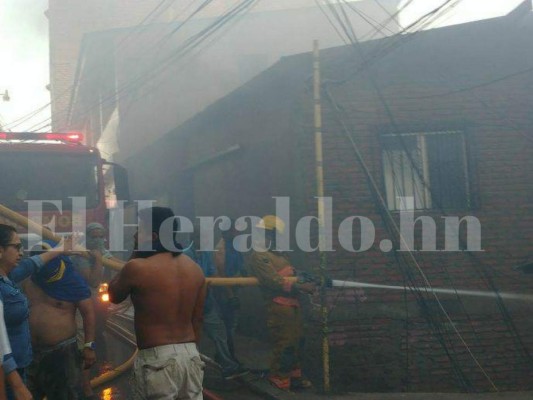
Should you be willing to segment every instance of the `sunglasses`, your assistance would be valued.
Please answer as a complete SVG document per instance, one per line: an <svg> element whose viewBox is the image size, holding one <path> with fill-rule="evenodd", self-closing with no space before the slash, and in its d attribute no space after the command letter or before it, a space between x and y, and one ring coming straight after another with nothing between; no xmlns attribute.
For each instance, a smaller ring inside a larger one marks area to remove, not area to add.
<svg viewBox="0 0 533 400"><path fill-rule="evenodd" d="M13 247L18 251L22 250L23 248L23 244L21 243L9 243L4 246L5 247Z"/></svg>

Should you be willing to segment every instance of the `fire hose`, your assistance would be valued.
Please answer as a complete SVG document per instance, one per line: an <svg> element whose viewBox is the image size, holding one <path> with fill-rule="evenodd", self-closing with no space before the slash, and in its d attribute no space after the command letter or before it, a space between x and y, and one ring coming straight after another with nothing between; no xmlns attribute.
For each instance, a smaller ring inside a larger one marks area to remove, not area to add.
<svg viewBox="0 0 533 400"><path fill-rule="evenodd" d="M414 290L426 293L434 293L471 296L476 297L496 297L499 295L501 298L513 300L533 301L533 295L519 294L501 292L497 293L482 291L426 287L418 287L385 285L368 283L355 281L337 280L329 280L326 286L341 288L360 288L390 290ZM44 238L55 241L60 241L61 237L46 229L34 222L0 204L0 213L14 222L22 226L28 226L28 230L38 234L42 234ZM256 277L245 277L243 278L207 278L206 280L208 285L217 286L257 286L259 283ZM103 263L106 267L117 271L121 270L125 263L113 260L104 259ZM295 282L298 278L294 277L285 279Z"/></svg>
<svg viewBox="0 0 533 400"><path fill-rule="evenodd" d="M500 292L496 293L492 292L456 289L425 287L398 286L367 283L355 281L337 280L328 280L322 284L326 284L328 287L345 288L359 288L389 290L406 290L417 291L423 293L433 293L479 297L500 297L504 299L533 302L533 295L519 294ZM28 231L41 235L47 239L59 242L61 237L46 229L34 222L0 204L0 214L19 225L28 227ZM206 284L213 286L255 286L259 285L258 279L253 277L241 277L237 278L206 278ZM133 364L138 350L123 364L91 380L92 387L98 386L115 378L129 369ZM113 260L103 259L103 266L119 272L126 263ZM319 279L315 280L306 275L304 281L320 284ZM284 278L288 281L297 282L303 278L299 277ZM86 251L86 249L80 249L80 251Z"/></svg>
<svg viewBox="0 0 533 400"><path fill-rule="evenodd" d="M54 234L53 232L0 204L0 214L18 225L28 227L28 232L32 232L42 236L46 239L57 242L61 241L62 237ZM104 384L111 381L130 369L133 365L139 350L136 347L134 353L122 364L92 379L90 384L93 388ZM114 270L120 271L125 263L107 259L103 259L104 266ZM215 400L222 400L220 397L204 388L204 395L206 399ZM202 355L202 359L207 363L217 366L217 363ZM81 256L88 257L84 252L88 249L78 248L82 252ZM135 341L131 338L127 341L136 346ZM113 328L116 330L118 325Z"/></svg>

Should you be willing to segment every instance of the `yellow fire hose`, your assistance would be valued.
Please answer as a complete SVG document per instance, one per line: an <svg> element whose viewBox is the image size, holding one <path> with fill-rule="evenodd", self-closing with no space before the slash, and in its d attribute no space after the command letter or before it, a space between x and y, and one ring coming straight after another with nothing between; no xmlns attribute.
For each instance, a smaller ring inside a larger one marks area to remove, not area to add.
<svg viewBox="0 0 533 400"><path fill-rule="evenodd" d="M19 214L0 204L0 214L12 221L21 226L27 226L29 231L36 233L40 235L41 233L45 239L52 240L57 242L61 240L61 237L56 235L52 232L38 224Z"/></svg>
<svg viewBox="0 0 533 400"><path fill-rule="evenodd" d="M21 226L27 226L29 231L43 236L46 239L57 242L61 241L61 237L56 235L52 232L44 228L38 224L19 214L0 204L0 214L17 224ZM137 355L138 350L136 349L132 356L124 363L113 369L91 380L91 386L94 387L104 384L114 379L129 369L130 369ZM122 263L105 260L104 263L107 267L119 270L122 266Z"/></svg>
<svg viewBox="0 0 533 400"><path fill-rule="evenodd" d="M96 377L91 380L91 387L95 388L96 387L113 380L128 370L132 367L138 352L138 349L135 350L131 357L127 361L111 370L104 373Z"/></svg>
<svg viewBox="0 0 533 400"><path fill-rule="evenodd" d="M41 235L46 239L58 242L61 240L61 237L46 229L34 222L2 205L0 205L0 214L19 225L28 227L28 231ZM253 286L258 285L257 279L252 277L248 277L246 278L206 278L207 284L214 286L229 286L233 285L242 286ZM121 270L125 263L119 261L104 259L103 263L106 267L117 271Z"/></svg>
<svg viewBox="0 0 533 400"><path fill-rule="evenodd" d="M41 235L46 239L59 242L62 238L47 229L19 214L0 204L0 214L17 224L21 226L27 226L29 231ZM131 368L137 355L138 349L136 349L134 353L126 362L111 370L91 380L91 387L97 387L114 379ZM258 285L258 279L249 277L251 278L206 278L207 285L220 286L236 285L241 286L251 286ZM107 259L103 259L104 266L117 271L121 270L125 263ZM296 280L296 278L285 278L291 280Z"/></svg>

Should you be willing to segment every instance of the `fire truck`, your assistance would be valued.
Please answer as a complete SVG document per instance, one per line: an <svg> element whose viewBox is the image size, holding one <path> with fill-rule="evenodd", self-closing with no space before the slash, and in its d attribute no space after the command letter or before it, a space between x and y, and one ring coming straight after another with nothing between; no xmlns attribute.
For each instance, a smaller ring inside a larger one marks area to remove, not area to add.
<svg viewBox="0 0 533 400"><path fill-rule="evenodd" d="M105 161L97 149L83 144L83 136L79 133L27 133L0 132L0 204L27 217L29 201L42 201L42 223L47 224L53 223L55 232L61 234L72 232L73 222L80 215L73 215L73 198L85 198L85 223L98 222L106 225L109 210L113 207L117 200L129 200L127 175L124 168L116 164ZM22 237L27 236L24 227L19 227ZM56 201L55 205L49 201Z"/></svg>

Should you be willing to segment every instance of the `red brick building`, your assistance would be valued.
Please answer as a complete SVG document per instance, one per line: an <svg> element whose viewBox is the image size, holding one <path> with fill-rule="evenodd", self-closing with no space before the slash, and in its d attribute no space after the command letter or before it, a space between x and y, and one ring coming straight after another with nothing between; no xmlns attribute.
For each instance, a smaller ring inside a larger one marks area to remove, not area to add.
<svg viewBox="0 0 533 400"><path fill-rule="evenodd" d="M359 54L351 45L321 52L325 191L333 200L333 231L337 232L342 221L352 216L366 216L376 228L374 244L367 252L344 251L336 235L333 239L334 252L328 253L328 271L333 278L397 286L426 286L421 270L433 287L452 289L451 294L433 295L410 290L365 289L365 301L352 289L330 291L329 341L332 347L332 385L339 390L363 391L446 391L531 390L533 339L530 302L496 296L495 292L531 294L533 281L512 268L533 255L533 142L531 108L533 101L533 15L530 10L504 17L364 43ZM316 215L312 81L312 55L308 53L286 58L152 144L142 152L126 160L136 198L157 199L189 217L208 215L262 215L275 212L273 196L291 197L291 232L301 216ZM391 220L398 221L402 205L395 199L398 195L414 197L414 216L432 217L436 225L436 251L421 251L420 222L412 259L408 252L380 251L381 240L390 239L397 250L399 238L391 227ZM480 223L482 252L444 251L444 216L474 216ZM319 314L310 310L309 374L320 381ZM317 253L293 252L295 264L311 271L318 266ZM260 325L260 313L248 307L240 329L248 333ZM457 289L490 292L494 297L465 296L453 292Z"/></svg>

